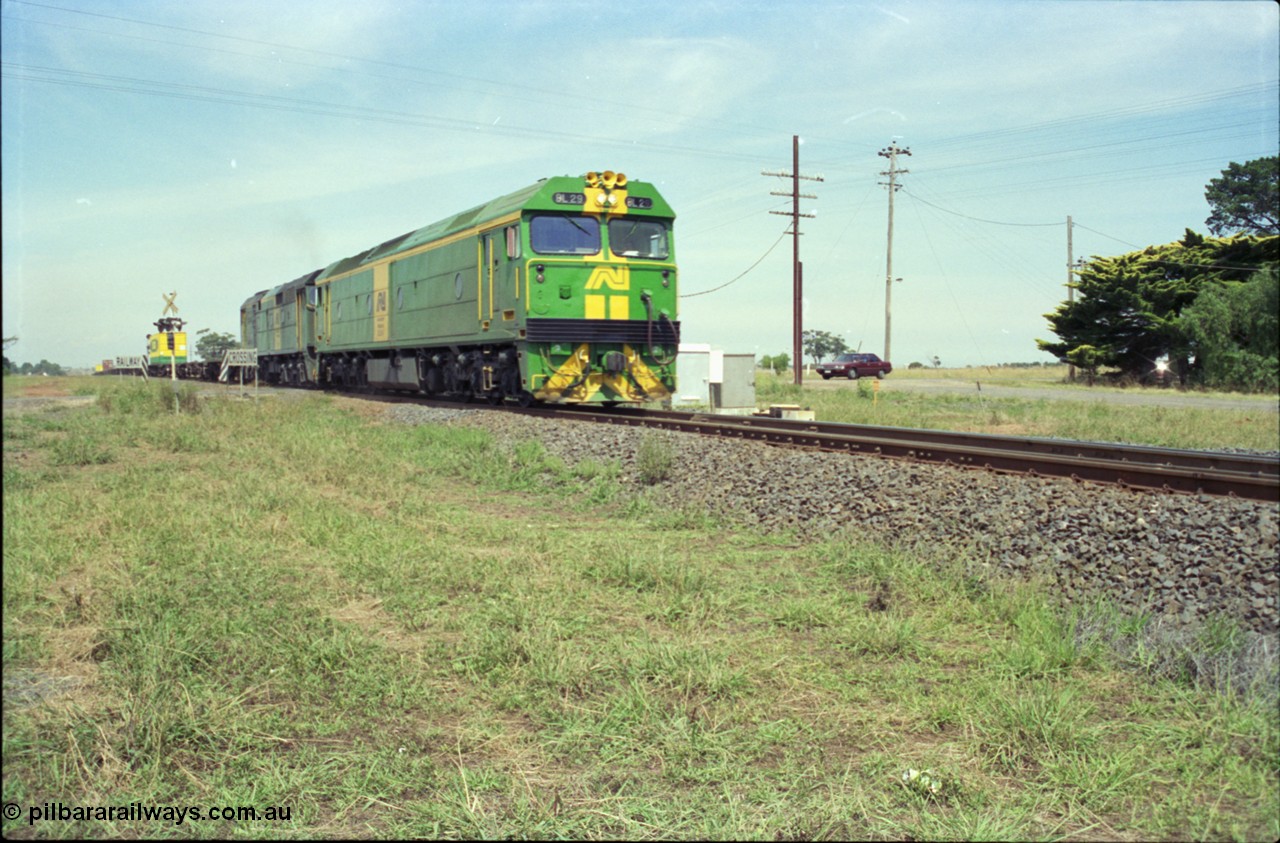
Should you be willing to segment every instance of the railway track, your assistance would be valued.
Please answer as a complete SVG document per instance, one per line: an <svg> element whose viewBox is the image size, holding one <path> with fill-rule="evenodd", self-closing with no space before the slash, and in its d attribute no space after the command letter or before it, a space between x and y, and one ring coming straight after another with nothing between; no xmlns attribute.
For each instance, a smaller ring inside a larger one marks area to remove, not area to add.
<svg viewBox="0 0 1280 843"><path fill-rule="evenodd" d="M515 410L528 414L601 423L651 427L723 437L761 441L777 445L913 460L1010 473L1068 478L1144 490L1222 496L1273 502L1280 499L1280 459L1274 456L1186 450L1142 446L794 420L757 416L744 417L625 408L600 409L577 406L542 407Z"/></svg>
<svg viewBox="0 0 1280 843"><path fill-rule="evenodd" d="M1280 502L1280 456L1178 449L1149 446L797 420L760 416L737 416L622 407L603 408L583 405L536 405L528 408L507 405L491 409L549 418L680 431L725 438L760 441L774 445L920 461L1013 474L1065 478L1155 492L1210 495L1268 502ZM456 409L459 402L402 395L363 393L367 397L390 402L409 402ZM476 410L489 407L484 404L467 404Z"/></svg>

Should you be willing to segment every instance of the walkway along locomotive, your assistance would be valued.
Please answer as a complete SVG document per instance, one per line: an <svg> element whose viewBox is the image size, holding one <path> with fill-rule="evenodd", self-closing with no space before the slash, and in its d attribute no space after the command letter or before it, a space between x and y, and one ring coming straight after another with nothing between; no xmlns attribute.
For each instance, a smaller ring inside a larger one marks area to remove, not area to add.
<svg viewBox="0 0 1280 843"><path fill-rule="evenodd" d="M578 177L552 177L251 296L241 307L242 344L258 351L259 376L269 383L378 388L521 402L641 402L665 400L674 390L679 329L672 230L674 213L652 184L628 180L624 174L605 171Z"/></svg>

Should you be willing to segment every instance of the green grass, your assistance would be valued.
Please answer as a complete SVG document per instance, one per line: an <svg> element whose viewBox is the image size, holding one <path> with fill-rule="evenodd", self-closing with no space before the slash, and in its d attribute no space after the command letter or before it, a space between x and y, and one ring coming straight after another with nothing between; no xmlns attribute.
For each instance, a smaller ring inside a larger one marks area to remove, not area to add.
<svg viewBox="0 0 1280 843"><path fill-rule="evenodd" d="M1225 621L1175 643L1102 606L1065 615L1032 585L977 580L947 549L893 551L845 534L817 542L718 527L703 514L658 510L645 493L622 492L616 464L566 466L533 443L506 452L476 429L380 425L325 397L210 401L180 416L138 385L110 384L121 391L81 409L6 416L4 462L4 802L19 803L291 806L291 820L279 823L3 821L6 837L155 836L1063 839L1274 839L1280 835L1280 719L1271 689L1228 669L1243 640ZM926 771L937 792L902 779L908 770Z"/></svg>
<svg viewBox="0 0 1280 843"><path fill-rule="evenodd" d="M1229 407L1176 406L1177 391L1151 389L1153 402L1133 405L1108 403L1101 400L1066 400L1074 396L1137 391L1063 383L1065 366L1042 369L1001 368L950 370L917 369L894 373L878 385L866 379L823 389L807 383L797 388L788 377L756 371L756 404L792 403L813 409L818 420L890 426L1117 442L1197 449L1243 448L1275 451L1280 445L1280 415L1275 412L1276 396L1212 395L1236 405ZM973 387L969 392L949 393L894 389L891 381L927 378L963 382ZM980 392L976 383L1060 392L1062 399L998 397Z"/></svg>

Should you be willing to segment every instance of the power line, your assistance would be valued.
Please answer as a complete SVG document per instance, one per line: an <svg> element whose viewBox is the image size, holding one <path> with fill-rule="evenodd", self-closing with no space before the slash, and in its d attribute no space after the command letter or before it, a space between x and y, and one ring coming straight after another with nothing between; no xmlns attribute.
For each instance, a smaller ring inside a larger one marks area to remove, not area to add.
<svg viewBox="0 0 1280 843"><path fill-rule="evenodd" d="M965 329L980 359L988 359L984 349L980 346L976 335L966 317L966 309L962 305L956 294L950 281L950 277L933 244L927 228L923 222L923 218L918 207L912 207L919 221L921 229L947 291L953 303L954 309Z"/></svg>
<svg viewBox="0 0 1280 843"><path fill-rule="evenodd" d="M940 211L970 220L997 225L1024 227L1040 227L1059 226L1065 224L1060 222L1046 223L1020 223L990 220L976 217L947 209L928 201L911 191L906 190L906 192L915 199Z"/></svg>
<svg viewBox="0 0 1280 843"><path fill-rule="evenodd" d="M944 194L972 198L1001 195L1011 192L1026 193L1036 189L1056 189L1063 186L1078 187L1149 180L1158 175L1172 175L1204 172L1203 164L1216 164L1220 170L1224 156L1217 156L1142 166L1131 166L1120 169L1095 171L1058 177L992 185L988 187L951 191ZM1247 151L1226 156L1232 159L1250 160L1258 157L1274 154L1274 150Z"/></svg>
<svg viewBox="0 0 1280 843"><path fill-rule="evenodd" d="M758 156L715 149L702 149L658 142L584 135L561 131L508 124L481 123L474 120L348 105L337 103L143 79L4 62L0 76L11 79L192 101L241 106L275 111L347 118L403 125L427 126L440 129L473 132L479 130L500 134L549 138L589 143L681 152L733 160L756 161Z"/></svg>
<svg viewBox="0 0 1280 843"><path fill-rule="evenodd" d="M693 293L681 294L678 298L689 298L708 294L722 289L736 282L746 275L762 262L782 241L790 231L784 230L776 241L769 248L765 253L745 270L737 276L729 281L716 287L706 290Z"/></svg>
<svg viewBox="0 0 1280 843"><path fill-rule="evenodd" d="M1158 100L1135 105L1064 117L996 130L958 135L931 141L933 145L939 147L985 140L1004 143L1010 135L1021 134L1057 128L1063 126L1078 126L1084 122L1109 120L1168 110L1180 106L1190 106L1260 94L1265 94L1280 88L1280 79L1265 82Z"/></svg>
<svg viewBox="0 0 1280 843"><path fill-rule="evenodd" d="M1096 230L1082 224L1076 220L1072 222L1076 227L1084 229L1093 233L1107 238L1136 249L1141 249L1146 247L1140 246L1105 233Z"/></svg>
<svg viewBox="0 0 1280 843"><path fill-rule="evenodd" d="M93 12L24 0L7 0L12 4L27 6L230 41L311 55L444 77L492 86L492 90L476 91L485 95L530 101L525 92L567 100L578 106L585 101L613 107L617 105L616 100L580 93L567 94L559 91L522 84L508 80L497 80L403 63L376 59L215 32L115 15ZM272 63L285 63L349 75L359 75L395 81L421 81L380 75L357 70L305 63L273 55L268 58ZM640 103L630 103L627 110L634 112L646 111L669 118L693 118L701 115L676 112ZM33 24L89 32L101 35L102 31L47 21L41 21L4 15L8 19ZM768 127L714 120L709 123L741 133L749 131L771 131ZM111 32L111 36L188 48L194 45ZM225 50L202 45L195 48L206 51L253 58L263 58L250 53Z"/></svg>

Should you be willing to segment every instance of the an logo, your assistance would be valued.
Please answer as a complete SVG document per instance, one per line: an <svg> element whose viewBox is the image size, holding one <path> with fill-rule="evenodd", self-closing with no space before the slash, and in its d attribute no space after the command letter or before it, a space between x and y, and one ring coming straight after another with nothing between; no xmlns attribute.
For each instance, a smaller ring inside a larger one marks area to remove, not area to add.
<svg viewBox="0 0 1280 843"><path fill-rule="evenodd" d="M610 290L625 291L630 290L630 273L628 267L596 266L586 283L586 290L597 290L607 286Z"/></svg>

